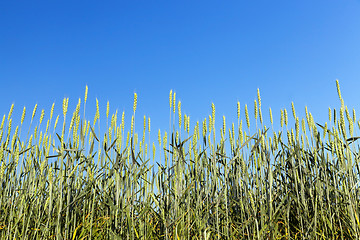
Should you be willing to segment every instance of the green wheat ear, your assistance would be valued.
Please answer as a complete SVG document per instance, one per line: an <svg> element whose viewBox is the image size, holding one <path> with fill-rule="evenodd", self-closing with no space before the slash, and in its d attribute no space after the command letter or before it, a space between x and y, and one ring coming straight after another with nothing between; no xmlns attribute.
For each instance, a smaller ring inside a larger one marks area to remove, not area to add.
<svg viewBox="0 0 360 240"><path fill-rule="evenodd" d="M178 117L179 121L178 119L179 123L179 129L181 129L182 120L181 109L181 101L178 101Z"/></svg>
<svg viewBox="0 0 360 240"><path fill-rule="evenodd" d="M306 119L302 118L302 130L304 134L305 136L306 134L306 129L305 120Z"/></svg>
<svg viewBox="0 0 360 240"><path fill-rule="evenodd" d="M213 128L215 125L215 106L213 102L211 106L212 108L212 118Z"/></svg>
<svg viewBox="0 0 360 240"><path fill-rule="evenodd" d="M122 131L124 131L124 123L125 125L124 121L125 113L124 110L122 114L121 123Z"/></svg>
<svg viewBox="0 0 360 240"><path fill-rule="evenodd" d="M134 93L134 100L133 105L133 109L134 115L137 107L137 93Z"/></svg>
<svg viewBox="0 0 360 240"><path fill-rule="evenodd" d="M68 105L68 100L69 99L65 98L63 100L62 110L63 108L63 113L64 119L66 117ZM34 111L33 114L34 116Z"/></svg>
<svg viewBox="0 0 360 240"><path fill-rule="evenodd" d="M340 109L340 123L341 131L342 131L344 138L346 135L345 120L344 114L344 110L342 109Z"/></svg>
<svg viewBox="0 0 360 240"><path fill-rule="evenodd" d="M40 118L39 125L42 123L44 116L45 113L43 108L41 114Z"/></svg>
<svg viewBox="0 0 360 240"><path fill-rule="evenodd" d="M300 127L299 124L299 119L300 118L296 117L296 122L295 126L296 130L296 139L298 142L299 138Z"/></svg>
<svg viewBox="0 0 360 240"><path fill-rule="evenodd" d="M240 103L238 100L237 105L237 117L239 121L240 118Z"/></svg>
<svg viewBox="0 0 360 240"><path fill-rule="evenodd" d="M134 115L132 115L131 122L131 130L130 135L133 136L133 135L134 131L133 133L134 125Z"/></svg>
<svg viewBox="0 0 360 240"><path fill-rule="evenodd" d="M223 116L223 133L225 137L226 129L226 125L225 116Z"/></svg>
<svg viewBox="0 0 360 240"><path fill-rule="evenodd" d="M250 130L250 123L248 111L247 104L245 104L245 113L247 125L247 126Z"/></svg>
<svg viewBox="0 0 360 240"><path fill-rule="evenodd" d="M58 122L59 116L60 115L58 115L55 121L54 128L54 133Z"/></svg>
<svg viewBox="0 0 360 240"><path fill-rule="evenodd" d="M354 108L353 111L353 123L356 123L356 113Z"/></svg>
<svg viewBox="0 0 360 240"><path fill-rule="evenodd" d="M3 117L0 127L1 131L3 128L4 124L6 115L4 113Z"/></svg>
<svg viewBox="0 0 360 240"><path fill-rule="evenodd" d="M100 116L99 113L99 107L98 100L96 97L96 113L94 118L94 122L93 125L95 125Z"/></svg>
<svg viewBox="0 0 360 240"><path fill-rule="evenodd" d="M161 132L159 128L158 133L158 141L160 148L161 146Z"/></svg>
<svg viewBox="0 0 360 240"><path fill-rule="evenodd" d="M32 122L36 112L37 108L37 104L35 104L32 115L31 122Z"/></svg>
<svg viewBox="0 0 360 240"><path fill-rule="evenodd" d="M107 101L106 115L107 119L109 115L109 101Z"/></svg>
<svg viewBox="0 0 360 240"><path fill-rule="evenodd" d="M212 118L210 114L209 117L209 133L213 132L212 131L212 127L213 123L212 122Z"/></svg>
<svg viewBox="0 0 360 240"><path fill-rule="evenodd" d="M172 90L170 90L169 97L169 101L170 111L172 107L172 102L173 104L172 99Z"/></svg>
<svg viewBox="0 0 360 240"><path fill-rule="evenodd" d="M202 131L203 129L202 133L203 137L205 137L207 132L207 121L206 117L203 121L202 126Z"/></svg>
<svg viewBox="0 0 360 240"><path fill-rule="evenodd" d="M86 84L85 90L84 103L86 104L88 93L88 87Z"/></svg>
<svg viewBox="0 0 360 240"><path fill-rule="evenodd" d="M12 104L10 109L9 111L8 118L8 122L9 120L10 119L14 108L14 104Z"/></svg>
<svg viewBox="0 0 360 240"><path fill-rule="evenodd" d="M339 82L336 78L336 84L338 95L340 100L342 100L340 88Z"/></svg>
<svg viewBox="0 0 360 240"><path fill-rule="evenodd" d="M258 113L257 105L257 101L255 99L254 101L254 111L255 119L257 119Z"/></svg>
<svg viewBox="0 0 360 240"><path fill-rule="evenodd" d="M292 101L291 103L293 116L295 120L296 118L296 114L294 104Z"/></svg>
<svg viewBox="0 0 360 240"><path fill-rule="evenodd" d="M167 132L165 131L163 139L163 146L165 147L167 144Z"/></svg>
<svg viewBox="0 0 360 240"><path fill-rule="evenodd" d="M50 122L53 116L53 114L55 103L53 103L50 111Z"/></svg>
<svg viewBox="0 0 360 240"><path fill-rule="evenodd" d="M174 92L173 97L173 113L175 113L176 105L176 92Z"/></svg>
<svg viewBox="0 0 360 240"><path fill-rule="evenodd" d="M260 109L261 106L261 102L260 91L258 87L257 92L257 94L259 106Z"/></svg>
<svg viewBox="0 0 360 240"><path fill-rule="evenodd" d="M187 125L186 123L187 127L187 132L189 135L190 123L190 116L187 116Z"/></svg>
<svg viewBox="0 0 360 240"><path fill-rule="evenodd" d="M21 118L21 126L23 124L24 118L25 118L26 110L25 106L24 106Z"/></svg>

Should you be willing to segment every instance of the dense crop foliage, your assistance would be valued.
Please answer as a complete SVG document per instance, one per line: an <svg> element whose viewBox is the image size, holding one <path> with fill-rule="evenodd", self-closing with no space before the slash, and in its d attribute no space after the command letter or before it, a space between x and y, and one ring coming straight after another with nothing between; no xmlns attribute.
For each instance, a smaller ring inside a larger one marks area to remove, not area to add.
<svg viewBox="0 0 360 240"><path fill-rule="evenodd" d="M109 103L106 111L107 131L101 135L99 124L100 114L97 100L95 119L91 122L85 119L87 87L83 105L80 99L72 116L67 115L68 99L63 100L63 114L53 120L54 104L44 128L44 109L36 126L32 125L37 112L37 106L32 110L29 130L24 136L22 127L26 112L24 108L20 126L12 126L12 105L8 115L3 116L0 128L0 239L261 239L360 239L359 147L355 145L357 138L355 133L360 124L356 119L355 109L350 113L341 96L340 87L336 81L341 106L339 110L329 109L329 123L315 123L312 115L305 107L306 118L300 120L292 103L293 128L289 126L287 109L281 110L281 131L270 131L263 122L260 92L254 105L256 131L250 132L250 118L247 105L245 105L245 123L240 118L240 103L237 104L238 123L227 125L225 117L221 119L223 123L221 129L215 129L215 105L211 106L213 112L201 123L197 122L190 132L190 117L181 113L181 102L176 101L175 93L170 92L170 132L159 131L157 144L150 141L150 119L144 116L144 125L136 128L140 133L135 132L135 115L138 95L134 94L134 103L130 131L125 132L124 113L118 121L117 111L109 119ZM66 120L71 117L70 125L66 127ZM269 121L273 125L271 108Z"/></svg>

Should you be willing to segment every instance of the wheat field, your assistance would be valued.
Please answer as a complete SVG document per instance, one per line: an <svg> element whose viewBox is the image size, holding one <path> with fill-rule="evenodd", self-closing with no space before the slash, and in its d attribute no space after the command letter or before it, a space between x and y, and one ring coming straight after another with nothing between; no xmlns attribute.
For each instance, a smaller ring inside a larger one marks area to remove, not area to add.
<svg viewBox="0 0 360 240"><path fill-rule="evenodd" d="M344 103L338 81L336 83L341 109L329 109L328 123L317 123L305 106L305 118L300 118L292 102L290 115L285 108L280 111L280 130L275 131L271 109L266 110L270 120L268 128L264 122L259 88L254 103L253 115L249 114L250 107L244 106L244 120L240 117L242 109L239 102L234 106L238 122L229 124L224 116L216 116L214 103L210 114L202 122L190 123L190 116L181 113L181 102L176 100L175 92L169 91L169 125L158 131L151 131L150 118L143 116L144 124L135 128L135 119L143 117L135 116L137 105L137 93L134 94L134 102L129 131L125 132L124 112L120 115L117 111L110 116L109 102L107 103L106 116L102 116L101 121L106 120L106 132L100 132L99 102L96 98L96 115L88 121L86 117L87 87L84 98L80 100L71 116L68 112L68 98L63 99L62 114L53 117L55 103L47 115L43 109L39 114L36 104L30 114L24 106L19 126L12 126L13 104L8 114L3 116L0 129L0 239L206 239L360 239L359 150L356 133L360 128L354 108L351 112ZM28 113L32 117L28 129L22 127ZM215 120L223 123L222 127L215 130ZM294 126L290 126L288 117L293 119ZM152 142L152 135L157 136L158 141ZM251 131L250 124L257 127L255 131Z"/></svg>

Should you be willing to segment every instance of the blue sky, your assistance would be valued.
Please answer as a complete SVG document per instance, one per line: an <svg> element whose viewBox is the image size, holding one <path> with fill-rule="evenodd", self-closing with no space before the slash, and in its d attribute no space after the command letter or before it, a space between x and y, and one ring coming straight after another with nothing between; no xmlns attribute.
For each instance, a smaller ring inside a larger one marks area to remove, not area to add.
<svg viewBox="0 0 360 240"><path fill-rule="evenodd" d="M157 136L158 129L169 130L169 105L168 100L170 88L176 92L176 98L182 101L182 112L191 116L191 126L211 114L211 103L215 102L217 124L221 124L223 115L227 117L229 127L231 121L236 121L236 102L241 102L241 115L244 116L244 105L247 104L251 113L258 88L260 88L264 119L268 118L268 107L272 108L275 123L280 123L280 109L286 108L290 114L293 100L298 114L304 117L304 108L306 104L318 123L327 121L328 107L339 108L335 80L339 79L345 104L359 112L360 66L360 0L246 1L200 1L0 1L0 71L1 91L0 114L8 114L11 103L15 104L14 115L20 117L24 105L28 110L25 121L30 121L32 108L38 103L38 109L45 109L45 120L49 115L51 104L55 102L55 114L61 114L63 97L69 97L69 113L74 110L79 97L83 98L86 84L89 88L87 118L92 121L95 113L95 98L99 99L102 120L105 114L106 102L110 102L111 113L125 111L127 126L130 122L134 91L138 94L137 124L141 126L144 115L151 118L152 134Z"/></svg>

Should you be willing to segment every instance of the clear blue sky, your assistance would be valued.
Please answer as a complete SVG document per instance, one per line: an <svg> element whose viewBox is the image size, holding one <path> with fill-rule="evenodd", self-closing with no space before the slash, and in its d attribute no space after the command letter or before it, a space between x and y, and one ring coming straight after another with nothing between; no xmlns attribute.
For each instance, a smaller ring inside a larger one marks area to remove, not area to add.
<svg viewBox="0 0 360 240"><path fill-rule="evenodd" d="M8 114L11 103L15 103L14 115L20 117L24 105L28 110L25 121L29 122L34 104L38 104L38 117L41 109L45 108L45 120L49 115L51 104L56 103L55 114L61 114L63 97L69 97L69 113L73 111L79 97L83 98L86 84L89 88L87 116L92 122L95 111L95 98L99 99L102 120L105 114L106 102L110 102L111 113L118 109L120 113L125 109L127 126L129 126L134 92L138 93L137 125L142 126L143 115L150 117L153 136L157 135L158 129L169 130L169 92L172 88L182 103L182 112L191 116L191 126L211 114L211 101L216 105L217 124L221 124L223 114L229 120L228 125L236 119L236 101L241 102L241 115L244 116L244 104L248 104L251 114L257 89L261 91L263 115L267 118L268 108L272 107L275 122L279 122L281 109L286 107L291 114L291 101L294 101L298 114L303 116L306 104L317 122L327 121L328 107L339 107L335 83L339 79L345 104L356 109L360 113L360 0L244 1L198 1L0 1L0 71L1 91L0 114Z"/></svg>

